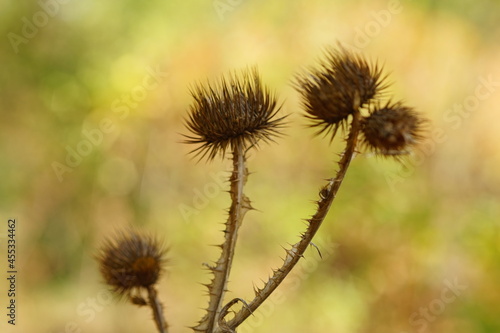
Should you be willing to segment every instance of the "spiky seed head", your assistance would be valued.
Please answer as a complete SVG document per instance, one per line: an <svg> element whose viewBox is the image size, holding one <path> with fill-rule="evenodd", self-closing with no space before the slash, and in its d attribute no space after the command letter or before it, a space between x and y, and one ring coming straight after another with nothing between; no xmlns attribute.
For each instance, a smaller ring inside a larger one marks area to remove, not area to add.
<svg viewBox="0 0 500 333"><path fill-rule="evenodd" d="M411 108L405 106L400 103L393 103L389 102L385 105L375 107L369 116L361 120L362 143L365 147L374 152L386 156L395 156L408 153L411 149L422 137L422 125L426 122L420 115Z"/></svg>
<svg viewBox="0 0 500 333"><path fill-rule="evenodd" d="M261 140L265 142L273 140L273 136L279 135L279 131L284 124L284 117L276 117L279 108L275 98L262 84L257 69L244 70L240 76L234 73L227 77L222 77L216 85L197 85L191 92L194 99L194 103L190 106L189 115L186 125L191 134L185 135L187 139L185 143L197 144L201 145L192 152L200 153L202 158L207 155L210 160L220 153L223 158L228 148L232 150L236 147L247 149L258 144Z"/></svg>
<svg viewBox="0 0 500 333"><path fill-rule="evenodd" d="M162 266L165 261L164 257L165 251L160 244L157 239L131 230L126 232L117 233L114 237L106 239L97 256L100 267L100 271L106 282L120 296L128 296L132 303L137 296L131 294L134 292L140 292L140 288L147 288L155 284L158 280L162 271Z"/></svg>
<svg viewBox="0 0 500 333"><path fill-rule="evenodd" d="M328 49L324 59L321 63L319 68L312 69L307 73L299 75L295 84L296 88L302 96L307 118L312 120L311 126L319 128L317 134L332 132L332 140L338 129L346 123L349 116L355 112L361 107L369 105L373 99L377 97L385 87L382 72L376 64L371 64L362 57L339 46L339 49Z"/></svg>

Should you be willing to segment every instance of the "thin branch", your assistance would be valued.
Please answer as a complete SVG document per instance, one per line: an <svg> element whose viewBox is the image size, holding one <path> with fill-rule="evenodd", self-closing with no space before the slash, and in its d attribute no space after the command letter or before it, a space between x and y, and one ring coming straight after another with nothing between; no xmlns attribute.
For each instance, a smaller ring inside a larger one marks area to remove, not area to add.
<svg viewBox="0 0 500 333"><path fill-rule="evenodd" d="M225 317L228 313L230 308L235 304L239 302L244 303L242 304L248 308L248 305L243 299L239 298L234 298L234 299L227 303L221 310L218 320L218 329L225 333L235 333L235 331L228 327L227 323L226 322Z"/></svg>
<svg viewBox="0 0 500 333"><path fill-rule="evenodd" d="M234 330L263 303L282 282L301 258L324 220L339 189L355 152L360 128L360 115L358 111L353 113L352 120L345 150L339 162L339 169L335 177L328 180L328 182L321 190L316 213L308 220L309 223L306 231L301 235L301 239L288 250L283 264L279 269L275 270L273 276L267 281L262 289L256 290L256 296L248 305L248 307L244 307L226 324L229 329ZM221 333L224 332L219 329L214 332Z"/></svg>
<svg viewBox="0 0 500 333"><path fill-rule="evenodd" d="M157 296L157 292L153 286L149 286L147 289L148 293L149 304L153 311L153 317L159 332L162 333L168 333L168 326L163 313L162 306Z"/></svg>
<svg viewBox="0 0 500 333"><path fill-rule="evenodd" d="M229 212L229 216L225 225L224 236L224 242L221 246L222 250L220 257L214 266L209 268L213 273L213 279L207 286L209 290L209 303L206 314L200 321L197 326L192 329L197 332L213 332L216 326L217 320L222 308L224 295L227 290L227 284L233 259L239 228L246 212L252 208L249 199L243 194L243 189L248 173L246 166L246 159L243 147L240 145L236 145L233 150L233 171L230 178L230 194L232 202Z"/></svg>

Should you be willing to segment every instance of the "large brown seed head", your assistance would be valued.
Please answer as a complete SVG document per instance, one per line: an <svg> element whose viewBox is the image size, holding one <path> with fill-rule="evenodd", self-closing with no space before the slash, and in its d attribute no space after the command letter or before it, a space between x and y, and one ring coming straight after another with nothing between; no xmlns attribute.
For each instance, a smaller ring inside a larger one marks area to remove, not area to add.
<svg viewBox="0 0 500 333"><path fill-rule="evenodd" d="M208 160L213 159L219 152L223 157L227 148L233 149L238 146L244 149L257 145L259 141L272 141L272 136L279 135L279 131L283 124L284 117L275 118L279 110L276 100L262 84L256 68L245 72L240 76L234 74L226 78L222 78L219 83L214 86L208 84L207 86L199 85L192 91L194 101L190 108L189 116L185 124L192 134L187 136L186 143L201 144L194 151L204 156L208 154Z"/></svg>
<svg viewBox="0 0 500 333"><path fill-rule="evenodd" d="M341 48L337 50L327 50L326 58L321 64L320 68L310 70L307 74L302 74L297 77L296 89L302 94L303 102L306 112L306 117L312 120L311 126L319 128L319 133L332 131L334 136L338 128L347 122L348 116L358 111L360 107L369 105L380 93L385 87L381 71L377 65L370 64L360 56Z"/></svg>

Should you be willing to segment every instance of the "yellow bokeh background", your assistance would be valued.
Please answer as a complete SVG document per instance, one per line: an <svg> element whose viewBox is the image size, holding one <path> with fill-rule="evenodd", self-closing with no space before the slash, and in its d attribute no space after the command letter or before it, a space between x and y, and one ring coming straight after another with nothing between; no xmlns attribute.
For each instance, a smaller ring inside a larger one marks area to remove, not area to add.
<svg viewBox="0 0 500 333"><path fill-rule="evenodd" d="M4 1L1 24L0 143L2 185L0 189L0 332L156 332L150 311L112 298L102 280L93 256L104 238L128 225L160 236L168 246L168 266L158 288L172 332L185 332L201 318L208 299L203 285L210 279L203 265L215 259L229 200L224 181L231 164L227 159L197 162L189 153L194 147L183 144L184 121L191 102L190 89L196 84L214 80L231 71L257 66L264 82L282 104L280 115L289 114L289 124L275 144L265 144L250 153L247 192L257 210L248 213L241 231L227 297L252 298L254 285L259 286L280 263L284 247L297 241L325 179L334 175L342 141L314 137L292 84L296 74L317 63L326 47L341 44L382 65L392 87L386 93L414 107L430 120L426 140L404 165L363 153L354 160L325 223L314 241L323 257L312 247L289 278L237 332L299 332L374 333L447 332L479 333L500 332L500 2L494 0L400 1L275 1L251 0L115 2L45 0L31 3ZM7 219L17 220L17 325L7 325Z"/></svg>

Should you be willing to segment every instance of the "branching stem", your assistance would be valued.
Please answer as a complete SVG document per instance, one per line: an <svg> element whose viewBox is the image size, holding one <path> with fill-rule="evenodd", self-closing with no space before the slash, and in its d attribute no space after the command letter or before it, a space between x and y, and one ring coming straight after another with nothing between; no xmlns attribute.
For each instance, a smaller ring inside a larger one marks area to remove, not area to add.
<svg viewBox="0 0 500 333"><path fill-rule="evenodd" d="M314 215L308 221L308 226L306 231L301 235L301 239L288 250L283 264L279 269L275 270L273 276L267 281L262 289L257 290L255 298L245 307L235 314L234 318L227 322L227 327L234 330L263 303L282 282L301 258L321 225L328 212L346 174L348 168L356 150L358 135L360 128L360 116L359 111L353 112L351 125L344 152L339 163L339 169L335 177L328 180L328 182L321 190L317 209ZM221 330L216 330L217 333L221 333Z"/></svg>

